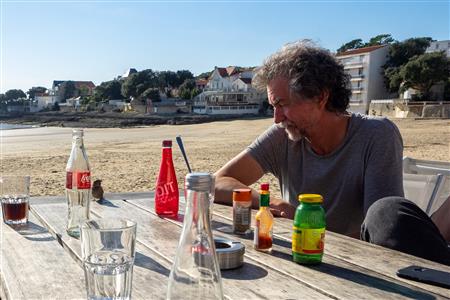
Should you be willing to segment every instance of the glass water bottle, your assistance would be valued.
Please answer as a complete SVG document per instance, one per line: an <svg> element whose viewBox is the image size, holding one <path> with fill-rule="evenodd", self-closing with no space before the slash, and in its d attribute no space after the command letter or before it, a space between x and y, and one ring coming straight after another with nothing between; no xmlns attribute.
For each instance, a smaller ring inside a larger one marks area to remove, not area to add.
<svg viewBox="0 0 450 300"><path fill-rule="evenodd" d="M186 187L186 209L182 231L174 263L170 272L167 299L223 299L223 294L220 269L213 238L210 221L210 195L213 183L213 177L207 173L189 173L186 177L185 181Z"/></svg>
<svg viewBox="0 0 450 300"><path fill-rule="evenodd" d="M91 178L90 168L83 141L83 129L73 129L72 137L72 150L66 166L66 196L68 207L67 233L71 236L77 238L80 236L80 225L90 217L90 210L89 206L90 202Z"/></svg>

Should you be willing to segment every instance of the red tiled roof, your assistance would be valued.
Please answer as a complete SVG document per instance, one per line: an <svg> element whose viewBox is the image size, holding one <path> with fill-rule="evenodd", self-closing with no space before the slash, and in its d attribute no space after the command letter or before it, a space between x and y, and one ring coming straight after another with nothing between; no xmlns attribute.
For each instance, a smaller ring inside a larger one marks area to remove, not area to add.
<svg viewBox="0 0 450 300"><path fill-rule="evenodd" d="M77 89L81 88L82 87L95 88L95 84L91 81L75 81L74 84Z"/></svg>
<svg viewBox="0 0 450 300"><path fill-rule="evenodd" d="M371 52L377 49L387 46L388 45L376 45L374 46L364 47L362 48L350 50L340 53L336 54L336 56L342 56L358 54L362 53L366 53Z"/></svg>
<svg viewBox="0 0 450 300"><path fill-rule="evenodd" d="M196 81L196 85L205 85L209 82L208 81L207 79L199 79L197 80Z"/></svg>
<svg viewBox="0 0 450 300"><path fill-rule="evenodd" d="M217 68L218 72L219 72L220 76L224 77L228 77L228 73L226 68Z"/></svg>
<svg viewBox="0 0 450 300"><path fill-rule="evenodd" d="M234 74L238 73L238 72L237 68L233 66L230 66L226 68L228 75L229 76L233 75Z"/></svg>

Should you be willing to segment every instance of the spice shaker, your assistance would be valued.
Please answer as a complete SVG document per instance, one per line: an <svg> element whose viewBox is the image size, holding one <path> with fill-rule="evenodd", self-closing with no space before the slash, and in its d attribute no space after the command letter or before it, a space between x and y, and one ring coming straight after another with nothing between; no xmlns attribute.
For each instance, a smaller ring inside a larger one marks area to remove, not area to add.
<svg viewBox="0 0 450 300"><path fill-rule="evenodd" d="M234 189L232 198L233 200L233 232L237 234L245 234L250 231L251 219L251 208L252 204L251 191L250 189Z"/></svg>

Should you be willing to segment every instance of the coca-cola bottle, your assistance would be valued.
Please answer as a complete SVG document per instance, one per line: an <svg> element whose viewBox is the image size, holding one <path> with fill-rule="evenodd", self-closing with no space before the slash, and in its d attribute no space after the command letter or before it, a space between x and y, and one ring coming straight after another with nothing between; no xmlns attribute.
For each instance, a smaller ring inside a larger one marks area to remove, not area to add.
<svg viewBox="0 0 450 300"><path fill-rule="evenodd" d="M155 197L155 210L158 215L171 217L175 217L178 215L179 203L179 196L178 185L174 167L172 157L172 140L164 140L162 143L162 157L158 179L156 184Z"/></svg>
<svg viewBox="0 0 450 300"><path fill-rule="evenodd" d="M80 235L80 224L86 220L88 220L90 211L89 208L91 183L90 174L90 168L83 141L83 129L73 129L72 138L72 149L66 168L66 196L68 204L68 211L67 232L70 236L78 238Z"/></svg>

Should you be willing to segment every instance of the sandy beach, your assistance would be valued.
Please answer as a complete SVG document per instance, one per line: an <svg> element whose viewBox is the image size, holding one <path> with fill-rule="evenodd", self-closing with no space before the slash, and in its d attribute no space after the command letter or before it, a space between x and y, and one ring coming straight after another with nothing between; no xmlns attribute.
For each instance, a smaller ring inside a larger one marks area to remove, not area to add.
<svg viewBox="0 0 450 300"><path fill-rule="evenodd" d="M187 171L183 158L175 142L175 137L181 134L192 168L196 171L214 172L248 145L272 123L272 118L265 119L222 121L210 123L187 125L163 125L135 128L107 128L103 129L91 128L85 130L85 145L91 166L92 180L101 179L105 192L132 192L153 190L158 173L161 154L161 140L166 139L174 139L173 156L180 188L182 186L183 178ZM0 144L2 174L11 174L32 175L31 196L46 195L64 195L65 168L71 147L71 128L55 127L42 127L38 128L7 130L1 131ZM394 121L399 128L404 140L404 155L415 158L445 161L450 161L450 120L413 120L399 119ZM277 181L271 176L267 175L260 181L270 181L274 194L279 194Z"/></svg>

